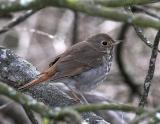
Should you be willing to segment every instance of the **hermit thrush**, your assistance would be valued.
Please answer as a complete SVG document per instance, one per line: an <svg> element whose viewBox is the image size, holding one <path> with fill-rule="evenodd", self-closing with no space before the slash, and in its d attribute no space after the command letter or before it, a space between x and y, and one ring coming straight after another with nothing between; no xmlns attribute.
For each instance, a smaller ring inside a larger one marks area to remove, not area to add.
<svg viewBox="0 0 160 124"><path fill-rule="evenodd" d="M112 61L113 49L113 48L117 43L111 37L106 34L101 33L93 36L89 38L85 41L80 42L74 45L67 50L56 58L50 65L49 69L48 69L40 74L37 78L30 82L20 87L19 89L25 89L30 87L36 84L40 83L49 79L54 80L52 81L57 82L59 81L64 83L71 88L84 92L85 91L89 91L95 88L96 88L97 84L98 84L103 81L110 70Z"/></svg>

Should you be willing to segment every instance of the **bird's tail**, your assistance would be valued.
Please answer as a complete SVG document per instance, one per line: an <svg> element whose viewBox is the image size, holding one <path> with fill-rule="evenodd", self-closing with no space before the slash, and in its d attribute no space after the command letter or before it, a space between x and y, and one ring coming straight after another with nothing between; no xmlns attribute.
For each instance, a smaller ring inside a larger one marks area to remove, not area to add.
<svg viewBox="0 0 160 124"><path fill-rule="evenodd" d="M35 85L44 82L42 81L46 81L50 78L55 74L55 71L52 67L50 68L46 71L38 75L38 77L30 82L25 84L26 85L21 86L17 89L20 89L18 90L25 89L29 88Z"/></svg>

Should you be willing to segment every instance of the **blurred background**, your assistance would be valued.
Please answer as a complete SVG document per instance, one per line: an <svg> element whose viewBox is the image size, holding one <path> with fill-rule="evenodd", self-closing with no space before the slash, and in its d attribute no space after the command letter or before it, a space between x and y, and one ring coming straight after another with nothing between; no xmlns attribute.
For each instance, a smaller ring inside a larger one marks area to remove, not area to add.
<svg viewBox="0 0 160 124"><path fill-rule="evenodd" d="M98 33L106 33L110 35L114 40L119 40L122 28L126 27L122 23L109 20L104 18L88 16L88 15L66 9L60 9L51 7L43 9L37 12L22 23L4 34L1 34L0 39L0 45L4 47L8 48L12 50L18 55L24 58L35 66L38 70L43 71L47 68L49 63L58 55L65 51L67 48L76 43L86 39L88 37ZM126 29L125 38L120 46L116 46L122 48L120 49L115 48L113 64L110 72L105 82L92 92L102 94L108 98L119 103L130 103L138 105L140 96L138 92L142 92L144 80L148 70L149 61L151 54L151 48L150 48L140 40L132 26L130 26ZM149 96L149 106L155 107L159 104L160 100L160 83L160 55L158 55L156 63L156 67L152 85ZM149 40L153 43L155 36L157 31L148 27L143 30ZM11 19L11 17L0 17L0 22L1 28L8 23ZM153 12L160 16L160 8L152 9L152 13ZM21 12L12 14L12 16L17 17L25 12ZM127 73L127 77L130 80L127 80L125 75L122 72L122 67ZM120 65L117 56L119 56L122 61L123 66ZM130 85L131 82L134 85Z"/></svg>

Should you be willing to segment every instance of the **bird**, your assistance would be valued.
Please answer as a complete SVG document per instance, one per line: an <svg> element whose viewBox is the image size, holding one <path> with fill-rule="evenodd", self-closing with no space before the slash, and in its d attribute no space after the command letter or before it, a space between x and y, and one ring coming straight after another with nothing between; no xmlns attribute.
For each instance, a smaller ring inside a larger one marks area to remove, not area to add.
<svg viewBox="0 0 160 124"><path fill-rule="evenodd" d="M108 34L104 33L100 33L94 35L83 41L79 42L75 44L69 48L64 52L56 57L54 61L49 64L49 68L40 74L34 79L28 83L24 84L17 89L27 89L37 84L42 83L45 81L50 80L54 82L52 83L58 82L62 82L75 91L85 92L90 91L96 88L98 84L99 84L105 80L111 68L112 61L113 55L113 51L114 47L118 42L112 39Z"/></svg>

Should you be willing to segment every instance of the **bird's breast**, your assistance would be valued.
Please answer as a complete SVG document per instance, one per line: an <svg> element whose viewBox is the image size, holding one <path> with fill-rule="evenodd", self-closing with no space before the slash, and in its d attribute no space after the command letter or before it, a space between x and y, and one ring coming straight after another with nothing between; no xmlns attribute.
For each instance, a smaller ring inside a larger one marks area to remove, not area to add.
<svg viewBox="0 0 160 124"><path fill-rule="evenodd" d="M103 60L103 64L100 65L91 69L76 76L72 77L73 83L73 84L70 83L68 84L73 86L74 84L76 88L77 89L81 91L89 91L96 88L98 84L99 84L105 80L106 78L106 76L110 70L112 61L112 56L109 56L105 57L104 55Z"/></svg>

